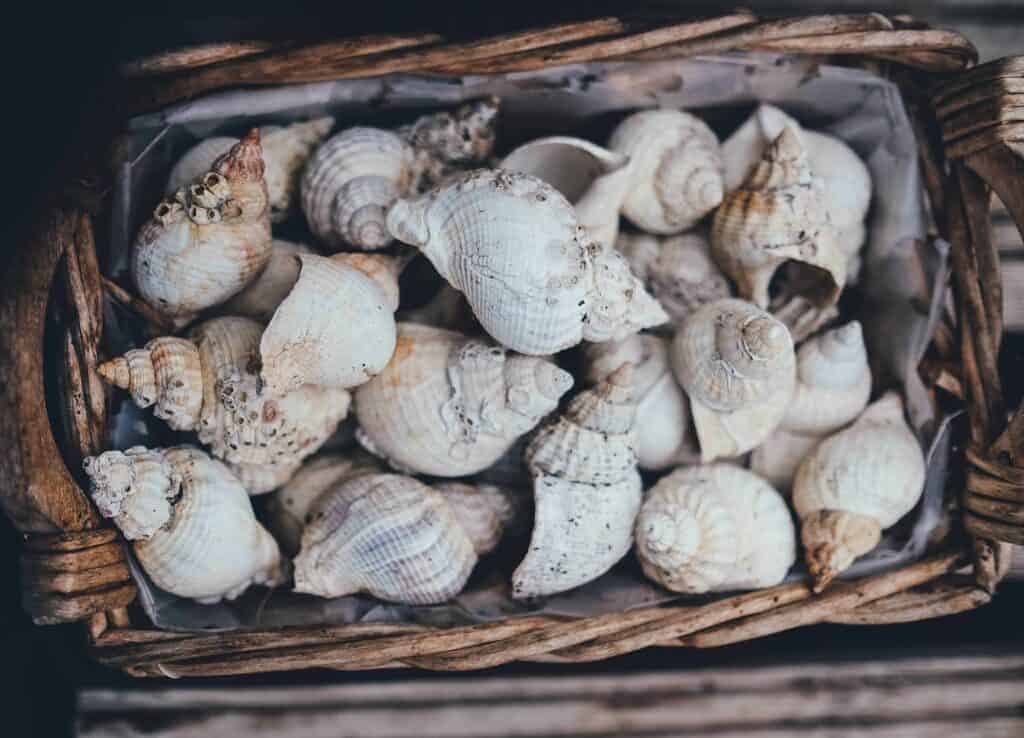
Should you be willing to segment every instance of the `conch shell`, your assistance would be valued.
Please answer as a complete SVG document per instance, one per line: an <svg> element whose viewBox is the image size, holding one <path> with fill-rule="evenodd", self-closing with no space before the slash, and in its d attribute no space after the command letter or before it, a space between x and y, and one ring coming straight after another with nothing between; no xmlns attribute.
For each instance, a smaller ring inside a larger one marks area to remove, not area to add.
<svg viewBox="0 0 1024 738"><path fill-rule="evenodd" d="M184 320L203 310L226 301L258 277L271 256L271 239L268 202L259 132L254 128L226 154L217 159L210 170L188 187L180 189L157 206L151 219L143 225L136 236L132 256L132 274L141 297L161 314Z"/></svg>
<svg viewBox="0 0 1024 738"><path fill-rule="evenodd" d="M815 592L820 592L858 557L868 552L878 544L883 530L892 526L915 506L923 491L925 476L925 460L918 441L904 420L902 399L896 392L889 392L866 409L853 425L822 441L799 466L793 483L793 504L800 522L805 559L813 579Z"/></svg>
<svg viewBox="0 0 1024 738"><path fill-rule="evenodd" d="M789 510L779 493L756 475L731 465L719 463L705 466L681 468L660 479L648 493L636 521L636 553L645 574L672 591L696 594L714 591L754 589L774 586L783 580L796 558L796 536Z"/></svg>
<svg viewBox="0 0 1024 738"><path fill-rule="evenodd" d="M457 171L479 165L490 157L494 147L500 102L497 97L492 96L469 102L461 106L453 113L443 111L423 116L410 125L399 128L397 133L408 141L414 150L416 159L416 181L412 190L421 192L439 184Z"/></svg>
<svg viewBox="0 0 1024 738"><path fill-rule="evenodd" d="M303 533L301 550L295 561L295 591L327 597L336 597L365 592L386 601L417 605L437 604L449 600L462 590L477 560L473 544L444 495L413 478L390 474L368 474L351 479L320 496L309 513L309 520Z"/></svg>
<svg viewBox="0 0 1024 738"><path fill-rule="evenodd" d="M835 231L830 220L821 180L812 175L804 148L795 130L787 127L766 149L764 156L739 189L728 194L716 212L711 233L713 255L720 267L736 284L740 295L762 308L769 307L769 285L777 269L784 263L794 261L808 266L806 272L816 279L801 293L818 305L830 306L836 303L846 278L846 255L838 248Z"/></svg>
<svg viewBox="0 0 1024 738"><path fill-rule="evenodd" d="M138 562L157 586L173 594L208 604L236 597L252 584L277 585L286 577L277 543L257 521L245 490L224 465L195 448L186 446L163 449L130 448L123 452L112 450L85 460L84 467L90 483L90 494L102 516L112 519L131 544Z"/></svg>
<svg viewBox="0 0 1024 738"><path fill-rule="evenodd" d="M674 236L662 237L639 233L620 233L615 248L627 259L633 272L644 284L670 317L673 323L677 324L702 305L731 296L731 286L711 257L710 246L705 236L695 230Z"/></svg>
<svg viewBox="0 0 1024 738"><path fill-rule="evenodd" d="M578 219L590 239L605 247L615 245L619 227L619 214L624 200L630 191L633 173L628 155L607 150L583 139L563 136L553 136L533 140L512 151L500 164L500 169L532 175L550 184L574 204Z"/></svg>
<svg viewBox="0 0 1024 738"><path fill-rule="evenodd" d="M396 201L388 215L388 230L399 240L417 246L451 285L464 294L483 328L503 346L528 355L548 355L578 344L581 340L598 341L616 339L668 320L666 314L629 270L628 264L616 251L588 242L570 203L550 185L532 176L499 170L480 170L454 178L418 199Z"/></svg>
<svg viewBox="0 0 1024 738"><path fill-rule="evenodd" d="M446 477L468 476L487 468L506 452L518 438L535 427L543 417L555 409L561 396L572 386L572 376L544 358L514 355L487 341L423 325L399 323L397 345L392 360L382 372L356 390L357 439L369 451L388 460L393 467L411 472Z"/></svg>
<svg viewBox="0 0 1024 738"><path fill-rule="evenodd" d="M298 278L300 263L295 257L300 254L313 254L313 250L304 244L277 239L273 239L271 245L271 254L269 262L256 279L222 306L225 314L251 317L264 322L268 321L278 306L290 292Z"/></svg>
<svg viewBox="0 0 1024 738"><path fill-rule="evenodd" d="M262 145L271 221L275 223L285 221L294 209L301 170L313 151L328 134L334 124L334 118L328 116L285 126L264 126L259 129ZM218 136L202 140L186 152L172 169L165 191L169 195L186 186L210 170L214 161L227 152L238 142L237 138Z"/></svg>
<svg viewBox="0 0 1024 738"><path fill-rule="evenodd" d="M795 382L795 355L792 340L786 327L767 313L742 300L726 299L704 305L684 321L673 342L671 360L677 379L689 398L703 461L707 463L718 458L738 456L760 444L782 421L793 394Z"/></svg>
<svg viewBox="0 0 1024 738"><path fill-rule="evenodd" d="M586 381L593 385L603 380L624 363L628 362L634 365L634 394L637 398L637 415L643 420L636 429L636 449L639 467L648 470L662 470L680 463L693 463L700 457L687 398L677 382L669 363L668 339L648 334L634 334L622 340L586 345L584 350L587 364Z"/></svg>
<svg viewBox="0 0 1024 738"><path fill-rule="evenodd" d="M525 504L520 494L510 488L491 484L470 484L458 482L448 482L434 485L433 489L443 495L472 544L477 555L482 556L494 550L506 532L516 528L522 521Z"/></svg>
<svg viewBox="0 0 1024 738"><path fill-rule="evenodd" d="M528 598L564 592L598 578L629 552L633 539L633 524L641 504L642 488L635 450L636 405L633 396L633 366L627 363L608 376L602 383L577 395L554 421L540 429L527 447L525 458L534 480L535 520L528 553L512 576L513 597Z"/></svg>
<svg viewBox="0 0 1024 738"><path fill-rule="evenodd" d="M690 228L721 203L724 191L722 164L717 137L703 121L688 113L668 109L637 112L625 119L613 132L608 146L611 150L627 156L632 160L632 186L623 206L623 214L636 226L651 233L668 235L682 232Z"/></svg>

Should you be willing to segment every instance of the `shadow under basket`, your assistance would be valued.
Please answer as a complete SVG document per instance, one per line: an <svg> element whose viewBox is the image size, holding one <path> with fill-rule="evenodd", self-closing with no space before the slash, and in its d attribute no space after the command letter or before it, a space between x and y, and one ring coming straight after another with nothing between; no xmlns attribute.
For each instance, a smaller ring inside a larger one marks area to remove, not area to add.
<svg viewBox="0 0 1024 738"><path fill-rule="evenodd" d="M1024 58L1010 58L975 67L975 48L957 33L935 30L907 16L825 15L763 22L747 11L702 20L601 18L452 43L435 34L380 35L300 45L250 41L189 48L129 63L83 130L79 156L66 160L51 202L43 203L13 251L0 304L0 494L5 512L25 537L22 558L23 605L37 623L85 622L95 659L138 676L214 676L325 667L350 670L402 667L448 670L480 669L515 661L592 662L652 646L713 647L821 622L873 624L906 622L964 611L988 603L1010 562L1009 544L1024 544L1024 468L1019 468L1024 414L1007 415L997 368L1002 301L998 254L992 242L988 203L994 190L1020 229L1024 227L1024 109L1017 93L1024 88ZM449 628L385 623L277 628L198 634L160 631L126 609L137 595L120 536L103 521L80 486L80 459L104 449L107 393L96 372L104 299L133 300L100 274L93 223L108 224L115 172L126 160L123 132L130 116L152 112L200 95L232 87L314 82L401 73L459 76L523 72L591 61L662 60L736 52L771 52L868 70L898 85L917 137L921 171L937 234L951 244L956 319L939 325L921 374L929 385L963 398L969 422L969 440L963 456L952 460L965 470L955 525L944 547L896 570L835 584L818 596L800 582L694 605L676 603L584 618L541 615Z"/></svg>

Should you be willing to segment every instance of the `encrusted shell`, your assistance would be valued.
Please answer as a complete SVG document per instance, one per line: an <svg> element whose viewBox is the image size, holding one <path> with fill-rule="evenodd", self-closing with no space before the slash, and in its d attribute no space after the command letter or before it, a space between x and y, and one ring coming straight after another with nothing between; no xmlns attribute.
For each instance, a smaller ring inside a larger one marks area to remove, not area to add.
<svg viewBox="0 0 1024 738"><path fill-rule="evenodd" d="M381 373L356 390L356 413L359 421L358 440L369 451L384 458L395 468L444 477L463 476L481 471L501 457L519 437L534 428L541 419L557 407L559 399L572 385L572 376L544 358L515 355L487 341L423 325L399 323L396 348L391 361Z"/></svg>
<svg viewBox="0 0 1024 738"><path fill-rule="evenodd" d="M626 118L614 131L609 142L610 149L630 157L632 161L632 186L623 206L623 214L640 229L656 234L675 234L690 228L721 203L724 191L718 139L708 126L692 115L679 110L643 110Z"/></svg>
<svg viewBox="0 0 1024 738"><path fill-rule="evenodd" d="M370 474L357 477L337 486L318 498L309 515L309 521L303 533L301 550L295 561L295 591L327 597L336 597L365 592L383 600L415 605L428 605L448 601L462 590L477 560L473 545L444 496L413 478L390 474Z"/></svg>
<svg viewBox="0 0 1024 738"><path fill-rule="evenodd" d="M388 214L388 229L397 239L418 247L451 285L463 293L484 329L502 345L524 354L547 355L575 345L584 339L592 341L615 339L668 320L656 301L648 295L619 254L587 241L570 203L551 186L532 176L499 170L480 170L456 177L419 199L397 201Z"/></svg>
<svg viewBox="0 0 1024 738"><path fill-rule="evenodd" d="M496 548L504 534L522 522L525 504L519 493L512 489L491 484L470 484L458 482L448 482L434 485L434 490L442 494L454 512L457 519L471 541L478 556L483 556Z"/></svg>
<svg viewBox="0 0 1024 738"><path fill-rule="evenodd" d="M282 582L285 574L276 542L256 520L246 491L224 465L197 449L185 446L166 449L130 448L124 452L110 451L85 460L85 471L90 481L90 493L103 517L111 518L132 543L136 558L156 586L171 593L206 603L235 598L252 584L274 586Z"/></svg>
<svg viewBox="0 0 1024 738"><path fill-rule="evenodd" d="M223 310L225 314L251 317L263 321L268 321L278 306L290 292L298 278L300 262L295 257L299 254L311 254L315 252L304 244L277 239L272 239L270 260L257 279L223 305Z"/></svg>
<svg viewBox="0 0 1024 738"><path fill-rule="evenodd" d="M636 521L636 553L645 574L670 590L689 593L765 588L780 583L796 559L796 535L788 509L780 494L763 480L747 471L725 463L678 469L660 480L648 493Z"/></svg>
<svg viewBox="0 0 1024 738"><path fill-rule="evenodd" d="M491 156L495 141L495 130L500 109L499 98L491 96L466 103L453 112L443 111L423 116L410 125L398 129L397 133L408 141L415 153L416 163L416 180L413 190L422 191L440 183L457 171L481 164Z"/></svg>

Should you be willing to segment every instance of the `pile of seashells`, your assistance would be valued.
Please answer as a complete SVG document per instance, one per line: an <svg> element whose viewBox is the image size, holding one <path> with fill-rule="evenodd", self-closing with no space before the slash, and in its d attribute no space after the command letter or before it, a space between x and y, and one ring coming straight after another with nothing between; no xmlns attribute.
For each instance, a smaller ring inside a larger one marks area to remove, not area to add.
<svg viewBox="0 0 1024 738"><path fill-rule="evenodd" d="M604 147L574 137L542 137L494 160L499 101L486 98L393 130L357 126L332 134L331 118L201 141L174 166L164 198L136 237L131 265L136 290L148 304L187 332L158 338L101 365L99 374L176 431L194 431L199 446L107 451L85 462L94 501L132 543L138 561L158 588L205 603L234 598L252 584L283 585L292 576L295 590L328 598L363 592L386 601L419 605L445 602L462 591L478 560L529 518L527 486L533 486L533 534L510 583L513 597L524 599L564 592L599 578L633 549L646 576L676 593L764 588L781 582L798 559L797 527L816 592L879 543L880 535L913 508L924 488L925 460L894 391L869 404L873 384L860 323L839 319L838 297L858 273L872 184L866 167L848 146L765 104L724 143L694 114L668 109L637 112L622 120ZM446 283L429 303L400 312L399 275L420 254ZM318 453L353 406L359 449ZM316 248L275 239L273 228L300 210ZM258 521L249 496L273 491L263 515L271 533Z"/></svg>

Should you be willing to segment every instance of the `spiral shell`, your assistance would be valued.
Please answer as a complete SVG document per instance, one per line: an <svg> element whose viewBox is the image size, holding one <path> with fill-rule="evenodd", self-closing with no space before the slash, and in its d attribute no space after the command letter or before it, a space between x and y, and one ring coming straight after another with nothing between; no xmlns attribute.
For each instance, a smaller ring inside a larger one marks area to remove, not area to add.
<svg viewBox="0 0 1024 738"><path fill-rule="evenodd" d="M433 485L434 490L443 495L472 544L478 556L482 556L494 550L506 532L517 527L522 521L525 504L520 495L514 490L492 484L469 484L458 482L450 482Z"/></svg>

